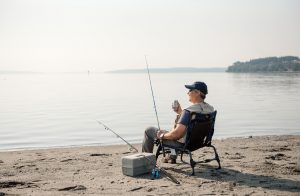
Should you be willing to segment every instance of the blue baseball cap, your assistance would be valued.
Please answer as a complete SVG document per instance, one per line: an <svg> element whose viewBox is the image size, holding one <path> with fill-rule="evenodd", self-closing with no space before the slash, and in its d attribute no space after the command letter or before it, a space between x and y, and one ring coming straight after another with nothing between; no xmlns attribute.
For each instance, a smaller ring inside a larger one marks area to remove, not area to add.
<svg viewBox="0 0 300 196"><path fill-rule="evenodd" d="M198 81L196 82L195 82L191 85L185 85L186 88L193 90L195 89L200 91L204 94L206 94L204 95L208 94L207 86L204 82Z"/></svg>

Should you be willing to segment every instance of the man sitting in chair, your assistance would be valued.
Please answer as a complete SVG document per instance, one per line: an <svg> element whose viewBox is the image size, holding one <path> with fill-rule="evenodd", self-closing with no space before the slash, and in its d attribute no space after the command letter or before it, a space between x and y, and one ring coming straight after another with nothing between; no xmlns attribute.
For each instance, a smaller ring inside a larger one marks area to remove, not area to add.
<svg viewBox="0 0 300 196"><path fill-rule="evenodd" d="M163 139L165 144L168 144L168 146L180 147L184 144L186 136L186 130L187 126L190 121L190 112L194 112L206 114L214 111L214 107L203 101L208 93L207 86L204 82L197 81L190 85L185 85L186 88L189 89L188 93L189 100L192 104L186 109L182 110L179 104L177 108L173 108L178 115L175 121L175 125L173 129L169 131L162 130L158 130L158 128L154 127L148 127L145 131L144 138L142 146L142 151L152 153L154 146L154 141L157 139ZM176 163L176 155L174 156L170 156L171 163Z"/></svg>

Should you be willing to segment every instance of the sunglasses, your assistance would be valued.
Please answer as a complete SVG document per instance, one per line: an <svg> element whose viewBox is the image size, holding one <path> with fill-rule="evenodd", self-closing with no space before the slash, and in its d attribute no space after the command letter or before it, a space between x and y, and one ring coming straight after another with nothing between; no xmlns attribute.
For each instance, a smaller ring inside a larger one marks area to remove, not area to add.
<svg viewBox="0 0 300 196"><path fill-rule="evenodd" d="M189 93L193 91L198 91L195 89L189 89L188 93L189 91Z"/></svg>

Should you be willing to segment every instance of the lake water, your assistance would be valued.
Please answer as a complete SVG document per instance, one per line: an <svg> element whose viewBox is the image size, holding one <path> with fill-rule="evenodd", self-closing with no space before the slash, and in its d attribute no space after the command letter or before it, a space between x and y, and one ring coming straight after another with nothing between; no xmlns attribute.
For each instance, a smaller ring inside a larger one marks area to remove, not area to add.
<svg viewBox="0 0 300 196"><path fill-rule="evenodd" d="M143 136L143 132L146 126L157 126L148 77L146 74L110 74L106 73L76 74L0 74L0 150L58 147L65 146L122 144L122 140L100 126L94 119L98 119L132 143L141 143ZM171 105L174 99L178 99L183 107L188 107L187 94L184 84L188 84L198 80L207 82L208 88L208 95L206 101L215 107L218 112L215 130L215 138L257 135L292 134L300 134L300 73L250 74L216 73L151 74L152 82L161 129L170 129L173 125L175 114L172 110Z"/></svg>

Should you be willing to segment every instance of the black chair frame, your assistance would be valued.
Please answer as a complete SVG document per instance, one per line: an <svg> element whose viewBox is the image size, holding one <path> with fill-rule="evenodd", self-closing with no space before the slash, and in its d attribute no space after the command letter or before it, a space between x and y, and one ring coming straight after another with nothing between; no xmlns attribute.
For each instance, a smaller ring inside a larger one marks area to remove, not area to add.
<svg viewBox="0 0 300 196"><path fill-rule="evenodd" d="M201 163L206 163L211 161L216 160L218 164L218 169L222 169L221 168L220 160L216 148L211 143L212 138L214 133L214 128L217 111L213 111L215 112L208 114L204 114L200 113L190 112L190 122L187 128L187 134L185 143L180 147L169 146L161 140L160 141L156 141L158 146L156 153L156 160L161 153L165 158L165 153L170 153L170 149L175 149L177 155L181 154L181 162L186 164L190 164L192 171L191 175L195 175L194 168L196 164ZM192 156L192 152L199 149L205 147L211 147L214 151L215 157L211 159L207 159L200 161L194 161ZM183 154L188 154L190 158L190 163L185 162L183 159Z"/></svg>

